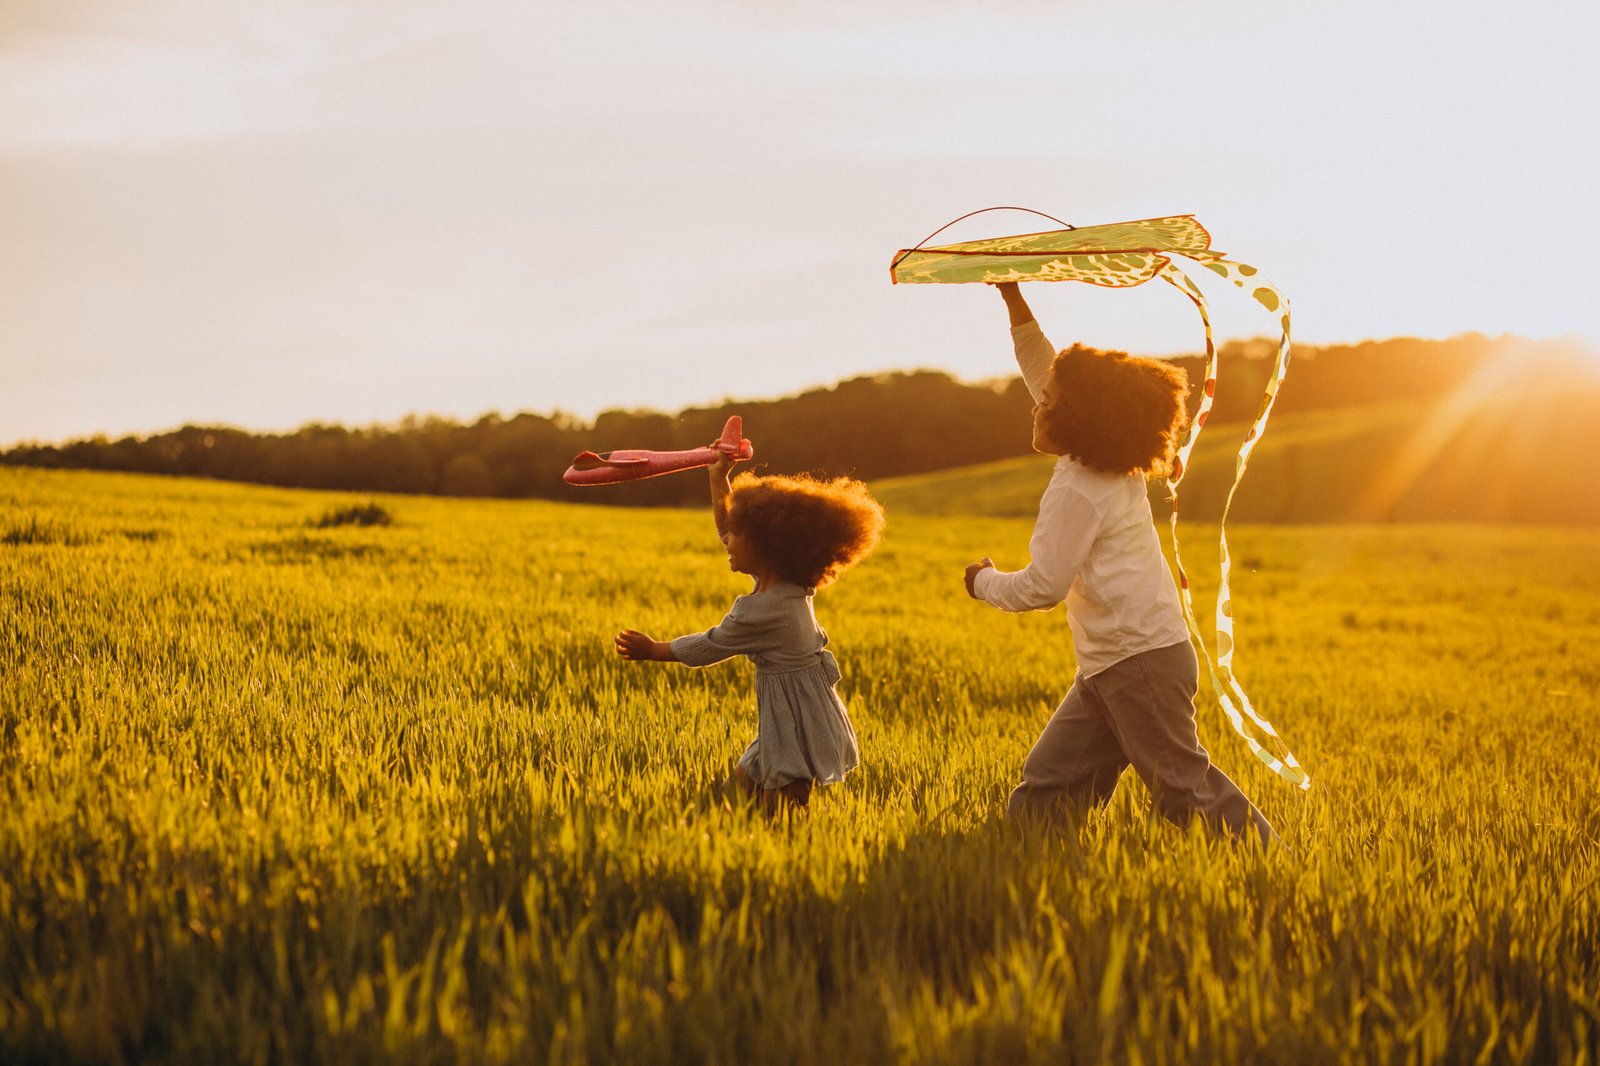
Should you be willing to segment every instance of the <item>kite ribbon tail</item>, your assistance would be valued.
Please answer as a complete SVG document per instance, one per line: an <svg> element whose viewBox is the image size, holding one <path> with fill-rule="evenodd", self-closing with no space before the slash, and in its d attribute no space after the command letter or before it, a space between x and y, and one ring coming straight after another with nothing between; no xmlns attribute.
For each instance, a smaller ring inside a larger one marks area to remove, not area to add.
<svg viewBox="0 0 1600 1066"><path fill-rule="evenodd" d="M1186 295L1195 305L1204 325L1207 361L1201 403L1176 454L1172 472L1166 482L1172 502L1171 531L1183 614L1192 639L1206 665L1218 701L1232 725L1254 755L1280 777L1302 789L1309 788L1309 776L1284 744L1272 725L1257 713L1232 670L1233 636L1229 582L1230 565L1225 528L1227 513L1254 444L1259 438L1287 366L1289 346L1289 322L1287 302L1263 280L1257 282L1256 298L1271 310L1281 305L1283 331L1278 360L1261 409L1236 462L1236 472L1219 525L1220 575L1217 611L1217 656L1212 659L1194 612L1191 587L1179 553L1178 522L1178 487L1188 467L1190 456L1214 404L1218 367L1218 354L1205 295L1171 260L1161 270L1159 275ZM1228 278L1231 268L1239 272L1229 279L1256 277L1255 268L1218 259L1203 264ZM1243 721L1246 714L1259 729L1278 742L1282 758L1266 750ZM1269 305L1260 294L1263 287L1275 301Z"/></svg>

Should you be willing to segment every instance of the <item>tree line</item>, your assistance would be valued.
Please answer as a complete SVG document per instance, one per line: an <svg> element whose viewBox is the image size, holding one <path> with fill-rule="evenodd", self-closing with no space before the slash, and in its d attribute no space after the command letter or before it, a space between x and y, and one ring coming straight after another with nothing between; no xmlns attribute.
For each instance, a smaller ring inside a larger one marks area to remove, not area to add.
<svg viewBox="0 0 1600 1066"><path fill-rule="evenodd" d="M728 415L740 414L756 447L755 470L854 476L868 481L1001 459L1029 452L1031 400L1019 377L965 383L943 372L920 370L858 377L788 397L690 408L672 414L647 410L607 410L588 422L563 414L487 414L471 423L414 415L394 424L352 428L315 422L285 434L254 433L225 426L192 425L143 437L90 437L57 444L22 444L0 453L6 464L195 476L293 487L372 492L561 499L640 505L699 503L704 485L692 478L658 478L610 488L603 495L566 485L560 476L578 451L623 448L675 450L697 447L717 438ZM1283 413L1445 394L1508 345L1530 345L1516 338L1468 334L1445 341L1397 339L1351 346L1295 349L1292 368L1274 410ZM1252 417L1276 352L1273 341L1230 342L1222 351L1213 423ZM1205 372L1203 358L1176 358L1197 386ZM1532 347L1554 353L1557 342L1541 342Z"/></svg>

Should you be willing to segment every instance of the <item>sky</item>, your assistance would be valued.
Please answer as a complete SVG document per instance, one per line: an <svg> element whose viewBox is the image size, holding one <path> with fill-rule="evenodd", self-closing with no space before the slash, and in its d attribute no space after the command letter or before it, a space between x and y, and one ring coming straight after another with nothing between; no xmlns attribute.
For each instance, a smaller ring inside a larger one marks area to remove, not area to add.
<svg viewBox="0 0 1600 1066"><path fill-rule="evenodd" d="M1581 2L1137 0L1119 3L848 0L767 5L740 1L258 0L248 5L152 0L9 0L0 7L0 445L218 424L281 432L314 421L364 425L429 414L469 422L483 415L680 407L777 396L881 370L937 368L971 381L1014 372L1002 304L985 286L890 286L888 262L953 217L989 205L1027 206L1078 225L1195 213L1222 250L1261 269L1290 299L1301 344L1478 333L1600 338L1600 310L1581 241L1599 170L1600 15ZM1199 351L1203 338L1192 306L1167 285L1118 291L1063 283L1027 289L1050 337L1158 356ZM1220 337L1267 335L1274 324L1251 299L1206 281ZM993 211L945 232L941 242L1050 228L1029 215Z"/></svg>

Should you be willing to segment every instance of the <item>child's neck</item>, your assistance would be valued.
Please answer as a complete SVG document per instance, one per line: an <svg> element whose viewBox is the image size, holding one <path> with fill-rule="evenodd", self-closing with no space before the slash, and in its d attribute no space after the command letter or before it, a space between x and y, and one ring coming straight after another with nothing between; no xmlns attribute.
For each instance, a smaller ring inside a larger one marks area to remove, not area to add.
<svg viewBox="0 0 1600 1066"><path fill-rule="evenodd" d="M755 592L763 592L782 582L775 573L767 572L762 573L751 573L756 582Z"/></svg>

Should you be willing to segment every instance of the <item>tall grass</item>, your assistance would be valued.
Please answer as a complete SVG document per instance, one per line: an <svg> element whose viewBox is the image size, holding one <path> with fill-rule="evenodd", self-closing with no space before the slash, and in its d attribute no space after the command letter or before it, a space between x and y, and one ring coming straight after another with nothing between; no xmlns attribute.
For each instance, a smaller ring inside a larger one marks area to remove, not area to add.
<svg viewBox="0 0 1600 1066"><path fill-rule="evenodd" d="M1201 710L1202 739L1281 831L1289 849L1265 855L1148 818L1144 788L1130 776L1111 806L1057 832L1006 825L1000 811L1025 751L1070 679L1071 650L1061 615L1002 616L964 598L960 568L982 553L1009 567L1025 562L1026 521L894 516L881 552L817 598L863 747L863 769L816 798L810 818L784 828L725 802L716 784L755 726L748 664L697 671L617 662L608 638L625 625L665 637L711 625L739 592L703 514L389 497L374 501L181 480L0 469L0 664L0 1061L659 1062L1594 1062L1600 1035L1600 803L1594 783L1600 734L1600 534L1531 528L1240 528L1232 532L1243 678L1316 778L1309 795L1284 787L1253 762L1213 708ZM322 515L370 501L394 524L317 526Z"/></svg>

